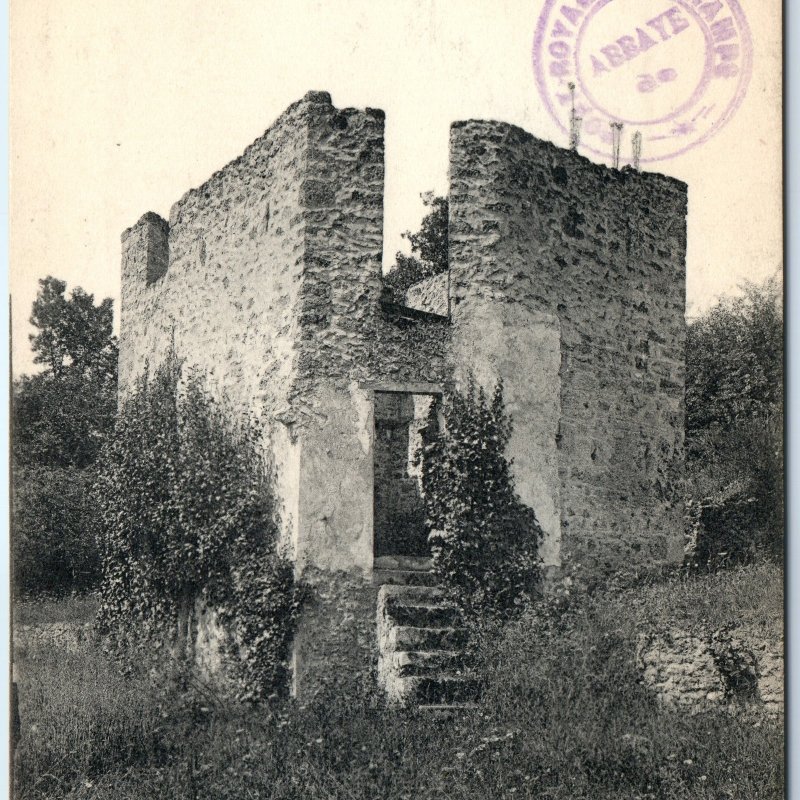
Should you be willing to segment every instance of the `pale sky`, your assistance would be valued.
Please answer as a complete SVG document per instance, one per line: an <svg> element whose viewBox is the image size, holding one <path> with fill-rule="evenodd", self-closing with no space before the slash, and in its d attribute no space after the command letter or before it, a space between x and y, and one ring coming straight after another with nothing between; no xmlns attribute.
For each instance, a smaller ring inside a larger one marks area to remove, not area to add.
<svg viewBox="0 0 800 800"><path fill-rule="evenodd" d="M421 191L447 192L447 134L452 121L470 118L500 118L565 147L565 137L543 107L530 63L533 37L543 0L291 0L213 0L11 0L11 270L14 374L32 370L27 321L39 278L52 274L101 297L120 298L120 233L149 209L167 217L172 204L245 149L287 106L312 89L330 91L335 106L377 107L386 111L385 265L391 264L403 230L417 226L422 214ZM781 8L778 0L745 3L754 45L753 73L746 99L723 130L689 153L648 167L689 183L687 293L691 315L701 311L721 295L732 293L744 279L759 280L776 272L782 264L781 155ZM660 13L670 0L636 0Z"/></svg>

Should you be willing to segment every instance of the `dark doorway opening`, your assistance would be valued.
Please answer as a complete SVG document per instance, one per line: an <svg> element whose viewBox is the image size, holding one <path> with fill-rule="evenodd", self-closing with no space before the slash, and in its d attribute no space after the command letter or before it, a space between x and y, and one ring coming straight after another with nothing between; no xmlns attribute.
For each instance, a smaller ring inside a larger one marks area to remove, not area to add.
<svg viewBox="0 0 800 800"><path fill-rule="evenodd" d="M422 492L422 462L425 442L438 433L438 399L436 395L399 392L376 391L374 406L374 554L376 558L391 556L418 557L429 558L430 552Z"/></svg>

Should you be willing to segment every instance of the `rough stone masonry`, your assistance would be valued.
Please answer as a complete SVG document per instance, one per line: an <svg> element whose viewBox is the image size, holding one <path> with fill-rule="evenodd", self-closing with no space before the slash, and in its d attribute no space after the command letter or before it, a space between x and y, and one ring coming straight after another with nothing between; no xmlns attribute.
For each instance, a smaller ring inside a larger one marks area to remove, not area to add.
<svg viewBox="0 0 800 800"><path fill-rule="evenodd" d="M237 410L256 413L264 422L264 444L276 463L283 535L298 570L316 589L295 642L295 690L301 693L366 677L374 667L376 594L385 574L424 569L418 532L393 538L392 530L418 523L412 446L420 430L419 413L471 372L488 391L502 377L515 427L509 449L519 495L534 509L546 534L542 555L553 571L569 563L594 572L629 563L656 564L679 560L682 550L680 511L671 491L682 473L687 186L663 175L606 168L500 121L455 122L450 131L449 272L410 290L406 305L391 304L382 290L384 114L379 110L336 109L327 93L311 92L292 106L245 153L174 204L168 222L152 212L123 233L119 398L124 398L148 363L151 370L173 345L179 356L206 372L210 388ZM376 404L379 410L380 452L376 459ZM401 507L407 521L386 519Z"/></svg>

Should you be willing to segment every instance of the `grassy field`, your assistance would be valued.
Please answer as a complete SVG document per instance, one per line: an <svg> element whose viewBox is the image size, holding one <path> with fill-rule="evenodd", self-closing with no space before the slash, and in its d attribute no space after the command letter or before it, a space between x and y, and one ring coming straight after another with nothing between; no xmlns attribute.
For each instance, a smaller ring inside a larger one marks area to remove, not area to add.
<svg viewBox="0 0 800 800"><path fill-rule="evenodd" d="M764 564L705 577L672 579L634 588L613 585L571 604L560 616L527 615L501 632L489 631L478 651L488 682L477 710L449 719L413 712L387 712L368 699L331 697L303 706L286 700L266 709L208 703L195 693L179 693L145 672L125 676L91 643L73 655L43 647L20 655L17 663L23 732L15 770L18 798L108 799L183 798L394 800L438 798L520 798L627 800L649 798L709 800L782 798L783 770L783 721L721 711L690 716L660 709L639 679L634 663L635 635L644 627L745 621L777 634L782 626L782 572ZM81 617L73 602L72 609L17 607L17 620L43 621ZM82 614L91 614L91 603L85 603Z"/></svg>

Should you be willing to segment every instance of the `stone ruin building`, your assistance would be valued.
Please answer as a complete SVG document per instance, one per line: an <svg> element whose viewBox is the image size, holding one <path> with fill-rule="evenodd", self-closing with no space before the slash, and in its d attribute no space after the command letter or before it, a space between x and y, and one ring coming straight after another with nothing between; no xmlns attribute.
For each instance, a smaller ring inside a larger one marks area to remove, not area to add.
<svg viewBox="0 0 800 800"><path fill-rule="evenodd" d="M301 575L315 588L294 644L294 690L300 694L361 679L372 669L377 646L382 683L392 697L433 703L459 699L458 681L443 666L457 636L455 622L424 585L427 546L413 455L430 403L471 371L488 391L502 377L514 428L509 450L519 496L534 510L546 535L541 554L551 571L570 564L598 573L621 565L677 562L682 554L681 513L669 496L670 483L682 471L687 186L664 175L606 168L503 122L472 120L451 124L449 152L449 271L410 288L404 305L388 302L382 283L384 163L384 112L374 109L336 109L325 92L308 92L237 158L173 205L169 222L150 212L123 233L119 396L124 397L148 363L154 367L173 343L178 355L207 373L210 387L266 421L265 443L276 463L284 536Z"/></svg>

